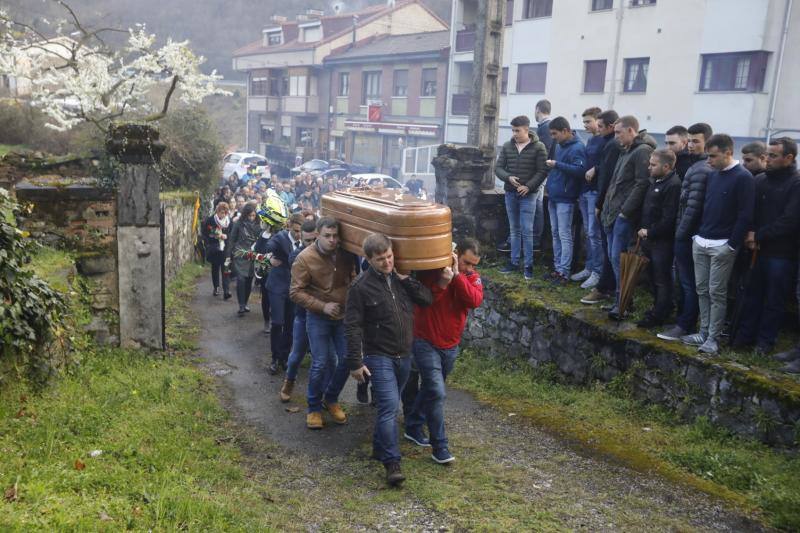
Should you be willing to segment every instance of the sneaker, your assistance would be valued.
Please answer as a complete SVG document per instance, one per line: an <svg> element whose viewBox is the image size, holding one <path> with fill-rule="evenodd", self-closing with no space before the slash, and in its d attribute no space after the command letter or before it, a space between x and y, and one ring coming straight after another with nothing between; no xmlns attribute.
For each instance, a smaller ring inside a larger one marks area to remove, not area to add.
<svg viewBox="0 0 800 533"><path fill-rule="evenodd" d="M507 240L497 246L497 251L503 253L509 253L511 250L510 242Z"/></svg>
<svg viewBox="0 0 800 533"><path fill-rule="evenodd" d="M787 351L778 353L773 356L773 360L774 359L780 362L788 362L800 359L800 347L796 347Z"/></svg>
<svg viewBox="0 0 800 533"><path fill-rule="evenodd" d="M661 326L663 322L650 313L646 313L642 320L638 321L636 324L637 327L646 329Z"/></svg>
<svg viewBox="0 0 800 533"><path fill-rule="evenodd" d="M510 274L519 271L519 266L509 262L506 266L501 269L500 272L502 274Z"/></svg>
<svg viewBox="0 0 800 533"><path fill-rule="evenodd" d="M657 334L657 338L668 341L680 341L682 337L686 336L688 332L687 332L681 327L676 325L664 331Z"/></svg>
<svg viewBox="0 0 800 533"><path fill-rule="evenodd" d="M614 304L610 310L608 311L607 315L610 320L619 322L623 320L623 316L620 314L618 305Z"/></svg>
<svg viewBox="0 0 800 533"><path fill-rule="evenodd" d="M685 344L691 346L702 346L706 340L706 336L701 333L692 334L686 335L680 338L680 341Z"/></svg>
<svg viewBox="0 0 800 533"><path fill-rule="evenodd" d="M429 439L425 436L423 431L421 427L416 428L407 428L403 436L408 440L421 447L430 447L431 445Z"/></svg>
<svg viewBox="0 0 800 533"><path fill-rule="evenodd" d="M402 474L399 462L393 462L385 465L387 482L390 486L395 487L401 484L405 480L405 476Z"/></svg>
<svg viewBox="0 0 800 533"><path fill-rule="evenodd" d="M719 346L716 340L711 338L707 338L705 342L697 350L702 353L714 355L718 354L719 350Z"/></svg>
<svg viewBox="0 0 800 533"><path fill-rule="evenodd" d="M550 281L554 286L562 287L567 285L569 283L569 279L565 276L559 273L555 273L555 274Z"/></svg>
<svg viewBox="0 0 800 533"><path fill-rule="evenodd" d="M272 361L269 366L268 369L268 373L271 375L276 375L278 372L278 366L276 361Z"/></svg>
<svg viewBox="0 0 800 533"><path fill-rule="evenodd" d="M322 415L319 411L307 413L307 419L306 423L308 429L321 429L324 427L324 423Z"/></svg>
<svg viewBox="0 0 800 533"><path fill-rule="evenodd" d="M571 276L570 276L569 280L577 282L580 281L584 281L588 279L593 273L586 269L583 269L583 270Z"/></svg>
<svg viewBox="0 0 800 533"><path fill-rule="evenodd" d="M361 404L369 404L368 386L369 387L368 383L359 383L357 386L356 397L357 401Z"/></svg>
<svg viewBox="0 0 800 533"><path fill-rule="evenodd" d="M291 395L293 390L294 382L293 380L285 379L282 386L279 394L281 402L286 403L291 400Z"/></svg>
<svg viewBox="0 0 800 533"><path fill-rule="evenodd" d="M214 287L213 292L213 296L218 296L220 292L219 287Z"/></svg>
<svg viewBox="0 0 800 533"><path fill-rule="evenodd" d="M237 312L237 316L241 317L242 316L246 313L245 308L240 306L240 307Z"/></svg>
<svg viewBox="0 0 800 533"><path fill-rule="evenodd" d="M433 450L431 457L436 463L441 464L447 464L455 460L454 456L451 454L447 448Z"/></svg>
<svg viewBox="0 0 800 533"><path fill-rule="evenodd" d="M250 306L244 306L244 312L249 312L252 310L248 307Z"/></svg>
<svg viewBox="0 0 800 533"><path fill-rule="evenodd" d="M600 275L593 271L590 275L580 286L583 289L592 289L598 285L600 280Z"/></svg>
<svg viewBox="0 0 800 533"><path fill-rule="evenodd" d="M599 291L594 287L587 295L581 298L580 302L587 305L594 305L602 302L608 300L610 296Z"/></svg>
<svg viewBox="0 0 800 533"><path fill-rule="evenodd" d="M225 293L223 297L224 300L228 300L228 299L232 298L232 294L228 292L229 293Z"/></svg>
<svg viewBox="0 0 800 533"><path fill-rule="evenodd" d="M524 279L527 280L532 280L534 276L533 275L533 268L531 267L525 267L524 270Z"/></svg>
<svg viewBox="0 0 800 533"><path fill-rule="evenodd" d="M323 406L331 415L334 420L337 424L345 424L347 421L347 417L345 413L342 409L339 403L334 403L328 404L327 402L323 402Z"/></svg>

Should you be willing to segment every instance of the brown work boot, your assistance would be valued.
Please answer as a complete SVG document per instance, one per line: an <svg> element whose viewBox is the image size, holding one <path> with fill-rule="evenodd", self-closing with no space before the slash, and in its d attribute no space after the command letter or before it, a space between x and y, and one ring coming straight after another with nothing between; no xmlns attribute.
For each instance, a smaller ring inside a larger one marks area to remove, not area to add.
<svg viewBox="0 0 800 533"><path fill-rule="evenodd" d="M326 402L323 402L323 407L330 413L334 420L338 424L346 424L347 420L346 414L338 403L327 404Z"/></svg>
<svg viewBox="0 0 800 533"><path fill-rule="evenodd" d="M307 428L312 429L321 429L324 427L324 423L322 415L319 411L307 413Z"/></svg>
<svg viewBox="0 0 800 533"><path fill-rule="evenodd" d="M390 486L394 487L398 486L405 480L405 476L402 474L399 462L393 462L384 465L386 470L386 476L387 482Z"/></svg>
<svg viewBox="0 0 800 533"><path fill-rule="evenodd" d="M285 403L290 401L292 392L293 391L294 381L292 380L285 379L281 388L280 393L280 398L281 402Z"/></svg>

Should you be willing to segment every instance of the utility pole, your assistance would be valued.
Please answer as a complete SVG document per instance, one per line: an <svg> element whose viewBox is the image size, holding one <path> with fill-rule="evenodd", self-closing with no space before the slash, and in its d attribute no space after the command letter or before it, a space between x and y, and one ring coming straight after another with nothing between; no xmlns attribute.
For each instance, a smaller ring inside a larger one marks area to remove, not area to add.
<svg viewBox="0 0 800 533"><path fill-rule="evenodd" d="M474 51L473 75L467 138L467 143L480 149L486 159L493 160L497 143L502 57L503 35L506 6L506 0L479 0L476 21L476 33ZM494 180L491 172L486 172L481 185L483 190L494 189Z"/></svg>

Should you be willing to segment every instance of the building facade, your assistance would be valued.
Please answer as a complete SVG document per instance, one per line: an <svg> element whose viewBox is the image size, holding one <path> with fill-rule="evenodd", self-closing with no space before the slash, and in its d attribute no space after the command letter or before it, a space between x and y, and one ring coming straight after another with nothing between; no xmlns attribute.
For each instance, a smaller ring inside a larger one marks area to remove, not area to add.
<svg viewBox="0 0 800 533"><path fill-rule="evenodd" d="M592 105L639 117L641 127L659 135L675 124L707 122L716 130L740 138L764 138L769 126L774 134L800 135L800 100L793 92L800 82L800 63L792 52L800 49L800 6L795 5L789 13L790 0L507 0L500 110L499 142L510 137L509 119L525 113L533 120L535 102L545 97L552 102L553 115L564 115L578 129L581 112ZM466 143L477 0L454 0L451 29L451 57L446 126L446 142Z"/></svg>
<svg viewBox="0 0 800 533"><path fill-rule="evenodd" d="M443 137L450 33L446 31L394 36L384 36L331 55L324 61L329 77L330 97L332 112L330 119L331 149L339 158L376 167L379 171L399 178L403 148L442 143Z"/></svg>
<svg viewBox="0 0 800 533"><path fill-rule="evenodd" d="M261 39L235 51L233 59L233 68L248 75L246 149L266 155L271 162L292 165L296 158L328 157L331 144L329 112L331 89L328 76L323 67L323 60L334 51L379 36L444 31L449 25L417 0L410 0L372 7L355 12L325 16L322 12L310 10L291 21L281 17L273 17L270 25L263 30Z"/></svg>

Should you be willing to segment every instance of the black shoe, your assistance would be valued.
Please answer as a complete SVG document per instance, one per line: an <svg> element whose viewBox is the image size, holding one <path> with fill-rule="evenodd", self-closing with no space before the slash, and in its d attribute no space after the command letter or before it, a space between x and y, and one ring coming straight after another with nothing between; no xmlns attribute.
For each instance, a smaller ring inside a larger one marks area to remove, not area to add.
<svg viewBox="0 0 800 533"><path fill-rule="evenodd" d="M276 362L277 361L272 361L268 368L268 371L270 375L276 375L278 372L278 366Z"/></svg>
<svg viewBox="0 0 800 533"><path fill-rule="evenodd" d="M218 296L220 291L218 287L214 287L213 291L213 295L216 296Z"/></svg>
<svg viewBox="0 0 800 533"><path fill-rule="evenodd" d="M398 486L405 480L405 476L402 474L399 462L393 462L385 465L387 482L390 486L394 487Z"/></svg>
<svg viewBox="0 0 800 533"><path fill-rule="evenodd" d="M224 300L228 300L228 299L232 298L232 294L230 293L225 293L223 297Z"/></svg>
<svg viewBox="0 0 800 533"><path fill-rule="evenodd" d="M506 241L502 243L497 246L497 251L503 253L509 253L511 250L510 242L507 239Z"/></svg>
<svg viewBox="0 0 800 533"><path fill-rule="evenodd" d="M240 306L239 310L237 312L237 316L241 317L242 316L246 313L246 311L244 307Z"/></svg>
<svg viewBox="0 0 800 533"><path fill-rule="evenodd" d="M787 351L779 353L773 356L773 360L774 359L781 362L788 362L800 359L800 345Z"/></svg>
<svg viewBox="0 0 800 533"><path fill-rule="evenodd" d="M369 402L368 387L370 386L366 383L359 383L357 386L357 390L356 395L357 401L361 404L368 404Z"/></svg>
<svg viewBox="0 0 800 533"><path fill-rule="evenodd" d="M662 321L658 319L650 313L646 313L643 319L637 322L636 326L640 328L651 328L663 325L662 324Z"/></svg>

